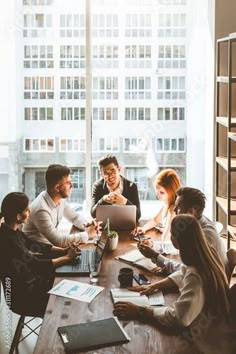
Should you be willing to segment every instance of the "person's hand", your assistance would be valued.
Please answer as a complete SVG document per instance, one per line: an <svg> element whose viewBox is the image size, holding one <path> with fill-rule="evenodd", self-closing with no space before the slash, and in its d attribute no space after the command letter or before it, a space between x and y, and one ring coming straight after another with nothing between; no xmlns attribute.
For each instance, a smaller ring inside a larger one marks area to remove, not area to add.
<svg viewBox="0 0 236 354"><path fill-rule="evenodd" d="M138 285L136 286L128 287L126 288L130 291L133 291L138 292L146 290L146 288L150 285Z"/></svg>
<svg viewBox="0 0 236 354"><path fill-rule="evenodd" d="M67 249L67 250L71 248L78 252L80 252L80 250L79 246L81 242L80 239L77 239L71 242L70 243L68 248Z"/></svg>
<svg viewBox="0 0 236 354"><path fill-rule="evenodd" d="M153 248L153 242L149 236L147 239L146 237L143 241L142 239L142 244L149 246L151 248Z"/></svg>
<svg viewBox="0 0 236 354"><path fill-rule="evenodd" d="M119 317L120 319L133 320L138 319L138 310L139 306L129 302L118 302L114 304L114 312L113 310L114 315Z"/></svg>
<svg viewBox="0 0 236 354"><path fill-rule="evenodd" d="M103 198L102 198L104 202L111 204L113 204L113 193L109 193L109 194L103 196Z"/></svg>
<svg viewBox="0 0 236 354"><path fill-rule="evenodd" d="M97 236L97 231L95 226L93 225L92 225L87 228L86 229L86 230L88 234L89 238L93 238L96 234Z"/></svg>
<svg viewBox="0 0 236 354"><path fill-rule="evenodd" d="M127 201L127 197L126 199L122 194L114 192L113 191L112 196L113 204L126 205Z"/></svg>
<svg viewBox="0 0 236 354"><path fill-rule="evenodd" d="M133 230L132 230L131 234L135 236L138 234L144 234L145 233L145 229L142 227L137 227Z"/></svg>
<svg viewBox="0 0 236 354"><path fill-rule="evenodd" d="M148 285L146 285L146 288L140 291L140 295L150 295L154 293L159 289L158 284L158 282Z"/></svg>
<svg viewBox="0 0 236 354"><path fill-rule="evenodd" d="M139 242L138 244L138 248L139 250L145 257L150 258L154 257L156 255L156 251L154 250L150 247L144 243L143 242Z"/></svg>
<svg viewBox="0 0 236 354"><path fill-rule="evenodd" d="M70 261L74 259L79 255L81 251L72 247L69 247L67 252L66 256L68 259L68 261Z"/></svg>

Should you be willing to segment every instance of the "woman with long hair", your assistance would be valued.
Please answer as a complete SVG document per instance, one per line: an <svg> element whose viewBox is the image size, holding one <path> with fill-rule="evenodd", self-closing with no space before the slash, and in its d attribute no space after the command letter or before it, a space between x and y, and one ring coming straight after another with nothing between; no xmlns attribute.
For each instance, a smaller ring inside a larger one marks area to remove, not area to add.
<svg viewBox="0 0 236 354"><path fill-rule="evenodd" d="M8 303L13 311L16 313L42 317L45 311L48 299L48 291L52 285L54 276L54 268L64 264L74 259L79 252L79 250L75 244L67 248L56 247L51 244L43 244L36 241L32 241L27 238L24 233L19 230L18 226L27 221L29 214L29 202L28 198L24 193L16 192L11 192L2 200L0 219L4 217L4 223L1 224L0 231L0 277L4 287L6 283L11 285L10 294L11 297Z"/></svg>
<svg viewBox="0 0 236 354"><path fill-rule="evenodd" d="M228 353L228 351L218 351L222 343L226 345L222 337L224 333L222 329L228 320L230 311L228 282L225 274L223 265L215 251L209 245L196 218L190 215L186 215L182 214L175 217L171 224L171 240L174 246L179 250L181 259L183 263L181 269L163 280L154 283L148 286L139 286L130 288L128 290L139 291L143 294L149 295L160 289L169 288L178 288L180 292L178 299L170 306L157 308L146 307L142 307L126 302L119 302L115 304L114 314L123 319L135 319L152 321L167 327L184 328L188 327L193 338L200 346L204 344L204 348L209 347L216 341L215 335L220 336L221 340L220 345L214 349L216 353ZM206 353L214 353L209 349Z"/></svg>
<svg viewBox="0 0 236 354"><path fill-rule="evenodd" d="M171 169L163 169L154 179L154 187L158 198L162 203L161 207L157 214L146 222L144 226L138 227L132 232L133 234L144 233L150 229L157 226L160 232L162 232L162 241L169 241L170 237L170 225L172 220L175 215L174 210L175 201L176 197L176 192L180 185L180 181L178 176L175 170Z"/></svg>

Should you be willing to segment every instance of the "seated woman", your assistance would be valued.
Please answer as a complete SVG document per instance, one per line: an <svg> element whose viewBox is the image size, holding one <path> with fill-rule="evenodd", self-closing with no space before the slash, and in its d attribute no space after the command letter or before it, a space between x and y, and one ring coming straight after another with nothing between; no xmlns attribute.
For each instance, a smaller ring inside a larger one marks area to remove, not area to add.
<svg viewBox="0 0 236 354"><path fill-rule="evenodd" d="M54 268L64 264L74 259L79 252L79 250L75 244L65 249L58 247L29 240L18 228L19 225L26 222L29 215L29 202L28 198L24 193L12 192L7 195L2 201L0 217L4 217L4 222L0 228L0 277L4 287L10 297L6 298L8 306L16 313L42 317L47 306L48 296L47 292L52 286L54 275ZM55 255L60 255L58 258L52 259ZM38 257L43 254L44 259Z"/></svg>
<svg viewBox="0 0 236 354"><path fill-rule="evenodd" d="M147 221L143 227L137 227L132 233L135 235L139 233L144 233L153 227L157 226L160 232L162 232L162 241L170 241L170 225L173 218L175 216L174 209L177 189L180 187L180 183L179 178L176 172L172 169L164 169L155 177L154 182L154 187L158 198L163 204L161 208L157 214L152 218Z"/></svg>
<svg viewBox="0 0 236 354"><path fill-rule="evenodd" d="M229 313L229 295L228 282L225 274L223 265L214 250L209 246L198 222L194 216L182 214L175 217L172 222L171 227L171 239L175 247L179 249L180 254L183 264L181 269L163 280L154 283L148 286L140 286L129 288L129 290L139 291L143 294L153 294L157 289L172 288L179 288L180 294L176 301L170 306L164 307L141 307L128 302L119 302L114 305L114 314L123 319L137 319L141 321L148 321L168 327L177 328L188 328L192 341L204 350L203 353L231 353L226 350L229 340L228 338L224 340L224 336L227 332L228 319ZM214 351L211 351L211 347L217 342ZM220 337L220 344L216 341Z"/></svg>

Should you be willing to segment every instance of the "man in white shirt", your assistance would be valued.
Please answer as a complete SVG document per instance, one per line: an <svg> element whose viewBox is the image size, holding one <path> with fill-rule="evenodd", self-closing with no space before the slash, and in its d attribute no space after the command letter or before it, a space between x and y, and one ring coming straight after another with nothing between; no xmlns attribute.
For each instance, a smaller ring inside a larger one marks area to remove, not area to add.
<svg viewBox="0 0 236 354"><path fill-rule="evenodd" d="M70 175L71 171L68 167L56 164L48 166L45 177L47 190L40 193L30 206L30 215L27 222L23 227L23 231L29 238L34 239L40 242L53 244L53 245L61 247L67 247L70 242L78 239L83 235L93 236L97 233L95 227L96 223L86 225L86 221L84 217L80 215L72 209L66 201L72 187L71 177ZM64 235L59 232L58 227L63 217L64 217L79 229L83 231L74 235Z"/></svg>

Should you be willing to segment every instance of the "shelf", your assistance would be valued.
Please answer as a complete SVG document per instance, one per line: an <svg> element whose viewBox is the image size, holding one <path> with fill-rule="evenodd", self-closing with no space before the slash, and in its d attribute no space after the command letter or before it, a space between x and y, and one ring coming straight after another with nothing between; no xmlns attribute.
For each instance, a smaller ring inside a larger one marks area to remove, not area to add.
<svg viewBox="0 0 236 354"><path fill-rule="evenodd" d="M236 133L229 132L228 135L228 137L232 140L236 142Z"/></svg>
<svg viewBox="0 0 236 354"><path fill-rule="evenodd" d="M217 43L226 42L230 40L232 41L236 41L236 32L232 33L228 35L230 36L224 37L217 39Z"/></svg>
<svg viewBox="0 0 236 354"><path fill-rule="evenodd" d="M229 36L228 36L226 37L225 37L218 39L217 40L218 43L223 42L227 42L229 40Z"/></svg>
<svg viewBox="0 0 236 354"><path fill-rule="evenodd" d="M227 198L225 197L216 197L216 201L218 204L226 214L228 214L227 207ZM230 205L231 209L230 215L236 215L236 200L231 200L231 201Z"/></svg>
<svg viewBox="0 0 236 354"><path fill-rule="evenodd" d="M226 157L216 157L216 162L227 171L228 171L228 161ZM231 169L229 170L233 171L236 171L236 158L231 158Z"/></svg>
<svg viewBox="0 0 236 354"><path fill-rule="evenodd" d="M236 225L228 225L227 228L228 231L233 240L236 240Z"/></svg>
<svg viewBox="0 0 236 354"><path fill-rule="evenodd" d="M217 82L222 83L229 83L230 80L232 83L236 83L236 77L231 77L231 79L227 76L218 76L217 78Z"/></svg>
<svg viewBox="0 0 236 354"><path fill-rule="evenodd" d="M217 117L216 120L216 122L228 128L229 124L229 118L227 117ZM236 117L232 117L231 120L231 127L236 127Z"/></svg>

